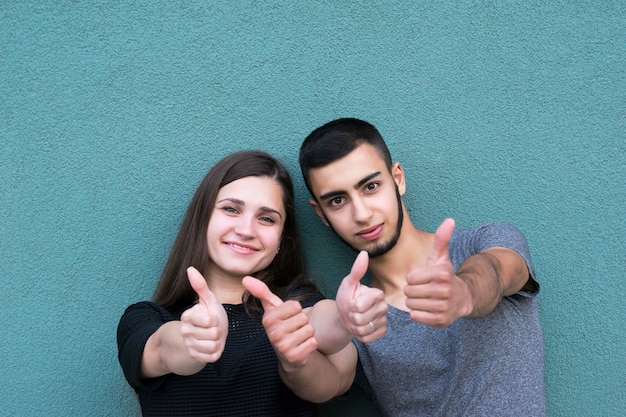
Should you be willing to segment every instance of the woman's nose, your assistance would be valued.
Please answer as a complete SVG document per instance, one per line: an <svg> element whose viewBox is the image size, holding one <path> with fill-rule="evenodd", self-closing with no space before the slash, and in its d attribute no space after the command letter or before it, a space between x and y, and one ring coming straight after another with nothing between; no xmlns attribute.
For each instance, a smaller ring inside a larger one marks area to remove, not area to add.
<svg viewBox="0 0 626 417"><path fill-rule="evenodd" d="M246 237L250 237L254 236L254 232L255 230L254 226L255 224L254 219L250 216L241 216L238 220L237 224L234 229L236 234Z"/></svg>

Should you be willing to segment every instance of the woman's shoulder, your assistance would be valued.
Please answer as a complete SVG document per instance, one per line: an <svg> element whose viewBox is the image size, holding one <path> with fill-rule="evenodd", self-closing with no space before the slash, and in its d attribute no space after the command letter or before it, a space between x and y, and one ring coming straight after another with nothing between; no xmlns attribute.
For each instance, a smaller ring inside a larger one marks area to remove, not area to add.
<svg viewBox="0 0 626 417"><path fill-rule="evenodd" d="M122 316L122 319L129 318L149 320L150 318L163 321L164 322L179 319L182 312L172 311L158 304L151 301L140 301L128 306Z"/></svg>
<svg viewBox="0 0 626 417"><path fill-rule="evenodd" d="M290 285L286 292L286 299L300 301L303 307L310 307L322 299L326 298L315 284L308 280L301 280Z"/></svg>

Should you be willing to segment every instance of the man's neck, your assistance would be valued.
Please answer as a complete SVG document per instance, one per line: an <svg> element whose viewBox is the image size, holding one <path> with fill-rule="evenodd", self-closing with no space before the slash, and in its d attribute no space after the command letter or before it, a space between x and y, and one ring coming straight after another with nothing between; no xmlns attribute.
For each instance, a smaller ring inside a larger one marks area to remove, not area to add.
<svg viewBox="0 0 626 417"><path fill-rule="evenodd" d="M411 269L425 265L430 250L434 241L434 234L426 232L416 228L406 216L400 236L396 245L386 253L369 261L369 270L372 278L371 286L381 289L385 294L387 303L401 309L406 310L404 291L406 284L406 277Z"/></svg>

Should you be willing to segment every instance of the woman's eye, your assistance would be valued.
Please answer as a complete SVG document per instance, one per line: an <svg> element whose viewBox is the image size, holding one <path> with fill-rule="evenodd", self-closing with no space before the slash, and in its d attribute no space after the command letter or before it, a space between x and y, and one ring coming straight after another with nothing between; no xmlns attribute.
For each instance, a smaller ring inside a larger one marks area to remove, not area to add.
<svg viewBox="0 0 626 417"><path fill-rule="evenodd" d="M262 217L259 219L263 222L270 223L275 223L275 221L274 219L270 217L264 217L266 216Z"/></svg>
<svg viewBox="0 0 626 417"><path fill-rule="evenodd" d="M226 206L221 209L228 213L234 213L234 214L238 213L237 209L233 208L235 207L228 206Z"/></svg>

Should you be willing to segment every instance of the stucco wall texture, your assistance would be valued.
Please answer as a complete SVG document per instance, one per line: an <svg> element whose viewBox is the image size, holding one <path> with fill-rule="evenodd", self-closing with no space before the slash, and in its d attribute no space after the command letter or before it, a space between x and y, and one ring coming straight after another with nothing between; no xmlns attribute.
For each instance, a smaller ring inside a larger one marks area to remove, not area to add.
<svg viewBox="0 0 626 417"><path fill-rule="evenodd" d="M305 135L323 122L347 115L374 122L389 142L395 160L402 161L408 180L407 203L417 226L430 231L449 215L462 227L497 219L515 224L527 235L542 286L540 304L545 335L547 392L550 416L626 416L626 307L625 143L626 139L626 3L619 1L542 2L538 1L256 2L78 2L61 0L53 2L0 2L0 291L1 301L0 352L0 416L137 416L137 403L117 364L115 331L118 320L127 304L150 297L191 194L210 166L225 154L244 148L264 149L283 159L293 174L297 190L299 220L309 268L331 297L350 266L354 255L321 226L306 202L308 197L297 167L297 150ZM323 406L326 415L376 415L363 398Z"/></svg>

